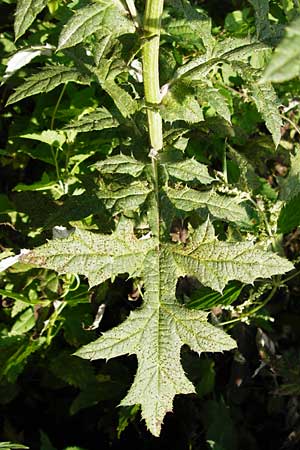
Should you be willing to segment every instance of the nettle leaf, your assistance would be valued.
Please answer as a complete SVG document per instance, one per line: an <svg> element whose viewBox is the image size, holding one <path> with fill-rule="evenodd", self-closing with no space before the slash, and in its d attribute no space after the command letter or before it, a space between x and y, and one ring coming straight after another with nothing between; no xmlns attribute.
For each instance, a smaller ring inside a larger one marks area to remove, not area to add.
<svg viewBox="0 0 300 450"><path fill-rule="evenodd" d="M125 118L131 115L136 112L139 106L137 101L131 97L131 95L124 89L120 85L116 83L116 77L122 73L128 71L123 62L119 60L112 60L102 59L101 63L99 68L94 70L94 72L102 88L110 95L118 109Z"/></svg>
<svg viewBox="0 0 300 450"><path fill-rule="evenodd" d="M119 123L105 107L100 107L94 111L83 115L78 119L73 121L67 125L62 129L67 130L73 130L78 132L82 132L99 131L103 129L111 128L115 128L119 126Z"/></svg>
<svg viewBox="0 0 300 450"><path fill-rule="evenodd" d="M109 31L113 30L117 36L127 33L135 33L135 28L132 22L126 16L126 11L120 0L98 0L98 1L79 9L65 25L59 37L58 50L74 46L82 42L86 38L102 28L105 28Z"/></svg>
<svg viewBox="0 0 300 450"><path fill-rule="evenodd" d="M269 0L249 0L255 11L255 17L256 29L258 38L264 38L270 35L270 23L268 18L269 10Z"/></svg>
<svg viewBox="0 0 300 450"><path fill-rule="evenodd" d="M197 86L197 94L201 102L206 102L215 110L217 114L224 118L227 122L231 123L231 115L230 110L224 96L220 92L219 90L212 86L206 84L202 86Z"/></svg>
<svg viewBox="0 0 300 450"><path fill-rule="evenodd" d="M90 79L77 70L73 68L60 65L55 66L49 66L42 69L37 73L26 79L24 83L17 87L14 93L9 98L6 105L12 104L30 96L51 91L61 84L64 84L70 82L75 82L81 84L90 84Z"/></svg>
<svg viewBox="0 0 300 450"><path fill-rule="evenodd" d="M38 140L37 141L45 143L51 146L53 145L55 146L62 147L66 140L66 136L63 132L59 131L51 130L43 130L42 132L38 133L29 133L21 135L19 136L26 139Z"/></svg>
<svg viewBox="0 0 300 450"><path fill-rule="evenodd" d="M51 359L50 365L50 369L55 375L57 377L61 379L70 385L83 389L94 381L96 380L93 368L85 361L73 358L72 356L66 352L62 352L58 355Z"/></svg>
<svg viewBox="0 0 300 450"><path fill-rule="evenodd" d="M287 177L279 180L280 188L281 186L280 195L280 199L285 201L282 207L278 221L278 227L281 233L285 233L289 232L295 228L300 225L300 212L299 208L300 194L300 149L297 145L295 155L291 155L291 165L290 170Z"/></svg>
<svg viewBox="0 0 300 450"><path fill-rule="evenodd" d="M187 160L171 163L166 164L166 169L170 176L182 181L188 182L197 181L203 184L208 184L213 183L214 179L209 175L207 166L198 162L194 159L187 159Z"/></svg>
<svg viewBox="0 0 300 450"><path fill-rule="evenodd" d="M187 19L174 19L167 23L166 26L161 30L169 35L175 40L182 44L188 43L191 44L201 44L201 39L199 33L196 34L191 27L191 22Z"/></svg>
<svg viewBox="0 0 300 450"><path fill-rule="evenodd" d="M297 17L292 23L287 26L287 32L285 37L276 49L268 65L262 78L262 82L264 83L268 81L275 82L283 82L292 79L300 74L300 17Z"/></svg>
<svg viewBox="0 0 300 450"><path fill-rule="evenodd" d="M140 273L141 267L147 251L153 244L150 240L139 240L134 236L132 224L124 219L119 222L117 229L111 234L99 234L84 230L77 229L69 235L67 239L54 239L43 246L35 249L20 258L22 262L41 267L52 269L60 273L78 273L88 277L90 287L97 285L109 278L114 277L122 273L128 273L131 277L136 276Z"/></svg>
<svg viewBox="0 0 300 450"><path fill-rule="evenodd" d="M291 155L291 160L290 169L287 177L279 180L281 189L280 194L280 199L286 201L290 200L300 192L300 148L296 143L296 148L295 155Z"/></svg>
<svg viewBox="0 0 300 450"><path fill-rule="evenodd" d="M203 42L209 55L215 43L215 40L211 33L211 19L202 11L197 10L191 6L190 2L186 0L180 0L177 4L173 4L177 11L181 10L185 18L188 22L190 29L195 35L199 35Z"/></svg>
<svg viewBox="0 0 300 450"><path fill-rule="evenodd" d="M189 244L184 249L178 246L178 250L174 250L174 259L182 276L189 274L198 278L201 283L217 291L222 292L226 284L231 280L238 280L247 284L251 283L258 278L267 278L273 275L287 272L293 269L293 264L285 259L280 257L273 253L264 251L259 246L255 246L252 242L225 242L217 240L212 224L208 220L202 226L197 229Z"/></svg>
<svg viewBox="0 0 300 450"><path fill-rule="evenodd" d="M250 42L249 39L237 39L227 38L220 42L215 48L213 52L213 57L209 54L202 55L179 67L175 74L174 78L176 83L180 80L200 81L202 82L206 80L208 74L212 69L212 68L225 62L249 60L247 59L257 52L261 52L270 48L268 44L261 42ZM225 53L223 49L227 49Z"/></svg>
<svg viewBox="0 0 300 450"><path fill-rule="evenodd" d="M111 49L116 42L116 35L114 34L115 30L111 29L112 30L102 30L96 33L96 42L94 46L93 53L95 63L97 67L98 67L101 62L102 58L104 58Z"/></svg>
<svg viewBox="0 0 300 450"><path fill-rule="evenodd" d="M299 206L300 202L300 193L296 194L281 210L278 220L278 227L281 233L287 233L291 231L295 228L300 225L300 210Z"/></svg>
<svg viewBox="0 0 300 450"><path fill-rule="evenodd" d="M16 40L23 35L30 26L36 17L44 8L48 4L49 0L17 0L17 6L15 16L14 28L15 34L15 38Z"/></svg>
<svg viewBox="0 0 300 450"><path fill-rule="evenodd" d="M261 114L265 122L268 129L272 135L273 140L276 147L279 145L281 139L281 135L282 119L279 112L279 101L275 91L271 84L267 82L263 84L259 84L254 82L255 83L251 83L252 96L258 110Z"/></svg>
<svg viewBox="0 0 300 450"><path fill-rule="evenodd" d="M242 223L250 225L249 218L245 208L239 204L244 200L238 197L231 197L223 195L220 195L213 191L199 191L186 187L181 189L167 188L166 194L170 200L177 209L189 212L198 209L208 211L212 216L232 222Z"/></svg>
<svg viewBox="0 0 300 450"><path fill-rule="evenodd" d="M191 123L197 123L204 120L203 112L200 106L199 102L196 97L193 88L184 83L176 83L167 93L164 97L162 101L161 110L161 115L163 119L167 122L173 122L178 120L182 120Z"/></svg>
<svg viewBox="0 0 300 450"><path fill-rule="evenodd" d="M102 161L99 161L92 166L97 169L100 173L105 174L125 174L130 175L133 177L138 177L144 171L145 165L141 162L132 157L127 156L122 154L111 157L109 157Z"/></svg>
<svg viewBox="0 0 300 450"><path fill-rule="evenodd" d="M119 188L115 190L107 188L104 188L96 193L97 197L102 200L107 208L113 210L114 214L118 214L125 211L136 211L145 201L147 197L151 190L145 182L137 181L132 183L128 186Z"/></svg>
<svg viewBox="0 0 300 450"><path fill-rule="evenodd" d="M166 247L158 251L151 251L145 260L144 269L145 293L143 307L132 312L127 320L117 327L105 333L101 338L77 351L76 355L89 359L110 358L128 354L137 354L138 367L134 382L127 395L122 401L121 405L141 404L142 416L145 420L148 428L155 436L159 435L164 416L168 411L172 411L173 399L177 393L195 393L195 388L185 375L180 360L180 349L185 343L193 350L199 353L203 351L217 351L230 350L236 346L235 342L221 330L207 323L207 314L199 311L191 311L177 304L175 297L175 291L177 279L176 267L170 251Z"/></svg>

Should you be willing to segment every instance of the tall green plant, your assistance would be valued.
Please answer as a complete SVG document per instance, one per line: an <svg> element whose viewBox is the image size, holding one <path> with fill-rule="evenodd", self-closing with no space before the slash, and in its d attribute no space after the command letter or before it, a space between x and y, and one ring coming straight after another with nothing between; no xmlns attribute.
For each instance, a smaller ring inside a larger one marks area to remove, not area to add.
<svg viewBox="0 0 300 450"><path fill-rule="evenodd" d="M175 394L195 392L194 386L184 373L180 358L181 347L186 343L194 352L219 352L236 347L235 341L219 327L209 324L207 312L185 308L176 298L176 288L180 277L195 277L203 285L221 293L231 279L250 285L257 279L285 273L294 267L291 263L268 249L268 242L256 242L246 236L254 232L253 222L258 219L251 209L251 194L242 157L240 163L245 181L245 192L241 191L242 182L234 188L228 185L224 166L223 184L207 165L188 155L185 138L192 125L204 123L205 104L227 125L231 127L231 110L217 81L219 70L230 70L243 79L251 100L261 114L276 146L280 140L281 117L278 110L276 93L269 81L260 82L263 67L254 67L249 61L254 54L267 54L271 44L271 31L266 25L268 9L256 9L258 35L252 39L226 39L220 43L212 34L210 19L202 12L193 7L185 0L168 2L171 13L172 6L178 8L181 19L166 20L162 27L163 0L147 0L142 20L132 1L100 0L88 4L79 2L61 29L56 51L48 65L26 79L9 98L7 104L11 105L32 95L49 92L62 84L75 83L86 85L94 82L101 90L101 101L59 130L49 130L42 135L24 137L41 140L62 151L69 138L74 146L82 133L110 130L121 135L121 139L131 138L127 145L119 144L112 154L93 163L86 195L76 207L84 209L89 198L88 215L99 209L112 218L115 227L108 233L78 227L45 244L2 263L2 267L18 262L54 270L61 274L78 274L87 276L90 288L122 274L137 280L143 301L142 306L134 310L124 322L103 334L100 338L78 350L75 355L91 360L112 358L126 354L135 354L139 363L133 384L121 405L139 404L148 428L155 436L159 436L165 413L171 411ZM176 39L176 30L180 27L182 36L188 26L199 39L196 43L201 54L175 65L171 76L165 63L164 71L159 71L160 33ZM47 3L18 0L15 24L16 39L24 34ZM57 167L57 176L65 194L70 180L62 175ZM189 221L174 240L174 225L179 218L183 224ZM222 239L217 238L214 224L223 224ZM142 62L142 79L137 69ZM160 76L168 79L161 87ZM93 181L95 172L99 174L96 185ZM226 236L227 223L232 235ZM51 124L54 129L54 115Z"/></svg>

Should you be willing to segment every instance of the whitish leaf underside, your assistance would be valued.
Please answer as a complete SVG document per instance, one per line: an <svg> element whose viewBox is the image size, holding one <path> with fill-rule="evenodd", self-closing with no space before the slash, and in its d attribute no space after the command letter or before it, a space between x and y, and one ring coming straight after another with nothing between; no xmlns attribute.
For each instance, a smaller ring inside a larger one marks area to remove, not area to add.
<svg viewBox="0 0 300 450"><path fill-rule="evenodd" d="M141 404L142 416L146 422L147 426L154 435L159 436L163 419L166 413L172 410L174 395L181 393L191 393L195 391L193 384L186 377L180 362L180 350L183 344L189 345L191 349L199 353L203 351L221 351L235 347L235 342L222 331L207 323L207 314L199 311L190 311L177 304L175 298L175 290L177 278L176 269L171 253L166 248L159 251L152 251L148 253L144 268L145 294L143 307L131 313L128 319L118 327L109 331L98 340L80 349L76 354L84 358L93 359L103 358L107 359L125 354L136 354L138 359L138 367L134 382L127 395L122 401L121 405Z"/></svg>
<svg viewBox="0 0 300 450"><path fill-rule="evenodd" d="M173 399L176 394L194 392L193 384L186 378L180 362L180 349L184 343L196 352L229 350L235 346L235 342L221 330L207 323L206 314L200 311L189 310L177 303L175 294L178 277L184 275L194 275L205 285L222 292L228 280L235 279L249 283L262 276L266 277L291 270L294 266L283 258L262 250L248 242L234 244L216 240L213 225L208 221L194 232L187 247L180 244L162 243L156 238L138 239L134 236L132 227L127 220L121 220L116 230L112 234L106 235L76 229L67 239L57 239L21 257L22 261L64 273L75 272L86 275L91 286L122 273L144 278L144 291L143 306L133 311L125 322L111 330L105 332L101 338L79 350L76 355L89 359L110 358L126 354L136 354L138 359L138 368L134 382L122 404L127 405L140 403L142 407L142 415L148 427L153 434L158 436L164 416L167 412L172 410Z"/></svg>

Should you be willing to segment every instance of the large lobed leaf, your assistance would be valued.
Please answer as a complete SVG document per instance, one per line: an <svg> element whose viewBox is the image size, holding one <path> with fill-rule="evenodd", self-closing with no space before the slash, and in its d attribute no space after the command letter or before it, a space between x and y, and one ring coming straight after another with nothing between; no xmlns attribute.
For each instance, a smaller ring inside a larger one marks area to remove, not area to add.
<svg viewBox="0 0 300 450"><path fill-rule="evenodd" d="M235 347L235 342L222 331L207 323L207 314L200 311L190 311L176 303L175 296L175 290L177 278L177 272L171 252L166 247L160 250L149 252L144 265L145 294L143 307L132 312L127 320L119 326L105 333L101 338L79 350L76 354L81 357L91 359L103 358L107 359L125 354L136 354L138 359L138 367L134 382L127 395L122 401L121 405L141 404L142 416L145 420L148 428L155 436L159 436L163 419L166 413L172 410L174 395L182 393L191 393L195 392L194 386L186 377L180 362L180 349L185 343L193 350L199 353L203 351L218 351L229 350Z"/></svg>
<svg viewBox="0 0 300 450"><path fill-rule="evenodd" d="M268 277L291 270L293 266L290 262L270 252L264 251L249 242L237 243L220 242L216 239L213 227L209 220L196 230L187 246L159 242L157 238L139 239L135 238L132 227L127 220L121 219L115 232L109 235L96 234L78 229L66 239L54 240L45 245L30 252L20 258L24 262L66 273L72 272L87 275L91 287L120 273L127 273L131 276L143 276L145 289L143 306L131 313L128 319L120 325L104 333L102 337L77 351L78 356L89 359L110 358L126 354L136 354L138 359L138 368L134 383L121 405L141 404L143 417L150 431L155 435L159 435L163 419L166 413L172 410L173 399L176 394L194 392L194 387L186 377L180 362L180 348L185 344L198 353L205 351L223 351L235 347L235 342L221 330L207 323L207 314L201 311L189 310L178 304L175 298L177 278L187 274L196 276L203 284L219 291L223 289L229 280L236 279L249 284L259 277Z"/></svg>

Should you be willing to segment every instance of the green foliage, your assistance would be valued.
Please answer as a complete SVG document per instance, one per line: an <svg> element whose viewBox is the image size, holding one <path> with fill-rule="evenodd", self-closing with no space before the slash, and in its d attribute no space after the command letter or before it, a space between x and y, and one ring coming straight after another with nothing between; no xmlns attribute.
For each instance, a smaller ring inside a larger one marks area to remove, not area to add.
<svg viewBox="0 0 300 450"><path fill-rule="evenodd" d="M20 85L10 97L7 102L7 105L15 103L28 97L34 95L45 92L45 93L51 91L61 84L72 81L84 84L89 84L89 79L81 74L78 70L60 65L56 66L50 66L43 69L37 73L29 77L24 84Z"/></svg>
<svg viewBox="0 0 300 450"><path fill-rule="evenodd" d="M15 16L14 28L16 40L22 36L30 26L35 19L38 14L42 11L47 4L48 0L21 0L17 2L17 6Z"/></svg>
<svg viewBox="0 0 300 450"><path fill-rule="evenodd" d="M58 45L58 50L65 48L72 47L80 43L88 37L100 29L103 33L106 30L114 30L115 35L120 35L134 32L134 27L131 21L126 18L126 12L120 0L101 0L79 9L65 25L60 35Z"/></svg>
<svg viewBox="0 0 300 450"><path fill-rule="evenodd" d="M263 75L263 80L279 83L293 78L300 75L300 53L299 49L300 39L300 35L299 31L300 25L300 19L298 16L287 28L286 35L275 51Z"/></svg>
<svg viewBox="0 0 300 450"><path fill-rule="evenodd" d="M13 32L4 30L0 38L5 54L0 66L4 75L6 108L0 123L4 136L0 151L1 178L5 173L0 201L1 268L0 293L3 308L0 312L0 404L8 405L25 389L32 370L43 392L32 396L30 405L46 392L55 392L57 421L65 414L91 423L97 415L97 434L101 428L110 448L114 439L121 439L128 429L140 428L139 410L149 432L158 437L166 414L172 411L177 401L189 402L201 397L201 418L204 429L202 445L221 450L239 449L235 417L222 399L224 387L218 388L220 366L240 360L238 350L224 357L212 354L245 346L239 327L234 328L235 341L229 334L236 321L273 330L267 305L298 273L282 276L298 264L295 247L287 248L292 237L284 236L299 227L299 152L294 143L299 138L298 81L273 87L272 82L288 81L299 76L299 8L292 2L274 2L251 0L239 10L235 4L221 11L205 2L182 0L156 0L140 1L102 0L83 2L17 0L13 33L23 48L11 57ZM47 427L41 426L41 448L54 449ZM4 441L20 440L8 422L4 431ZM291 378L294 392L299 390L285 367L283 396ZM189 448L198 448L200 444L192 442L199 429L186 435ZM2 448L25 448L5 441ZM173 400L177 394L195 394L185 398ZM121 405L117 419L114 406ZM266 363L276 369L271 357ZM232 379L240 381L233 371Z"/></svg>

